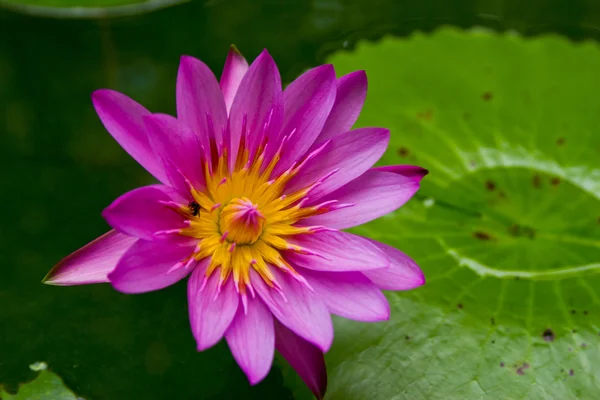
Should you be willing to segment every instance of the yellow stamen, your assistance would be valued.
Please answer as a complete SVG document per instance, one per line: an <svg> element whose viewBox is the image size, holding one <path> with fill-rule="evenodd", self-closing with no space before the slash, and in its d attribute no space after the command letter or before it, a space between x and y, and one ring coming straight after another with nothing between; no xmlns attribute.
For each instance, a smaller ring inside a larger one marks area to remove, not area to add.
<svg viewBox="0 0 600 400"><path fill-rule="evenodd" d="M271 176L281 157L280 148L270 161L266 161L265 146L261 145L257 152L252 155L242 142L233 170L230 170L226 148L212 165L204 164L205 187L192 189L191 194L200 207L200 211L194 216L187 205L180 208L180 212L190 221L189 226L180 231L181 235L198 239L198 245L193 257L197 260L211 257L206 273L208 277L218 270L220 282L224 283L227 279L232 278L238 290L243 294L250 283L250 270L254 269L269 286L276 286L271 268L278 268L293 274L297 274L281 254L282 250L306 253L302 248L290 244L285 238L295 235L314 233L314 227L296 225L299 220L324 212L316 206L303 207L302 201L311 189L313 181L303 189L289 193L285 192L286 185L298 172L298 167L293 167L276 176Z"/></svg>

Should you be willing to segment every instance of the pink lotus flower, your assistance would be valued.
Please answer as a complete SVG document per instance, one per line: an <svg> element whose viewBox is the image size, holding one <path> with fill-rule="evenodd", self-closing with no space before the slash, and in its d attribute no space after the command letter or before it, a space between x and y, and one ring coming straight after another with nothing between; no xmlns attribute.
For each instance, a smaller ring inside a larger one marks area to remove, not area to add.
<svg viewBox="0 0 600 400"><path fill-rule="evenodd" d="M283 91L277 66L266 50L250 66L234 47L226 61L220 84L207 66L195 58L182 56L177 82L177 117L152 113L121 93L101 89L92 94L93 104L106 129L125 150L161 183L126 192L103 211L103 216L114 229L62 260L46 277L45 284L70 285L110 282L115 289L128 294L160 290L188 276L189 321L200 352L225 338L234 357L253 385L262 380L270 370L275 348L291 364L317 397L323 397L327 380L323 355L332 345L333 329L330 313L361 321L379 321L389 319L389 306L381 290L408 290L424 284L424 276L416 264L403 253L382 243L340 231L375 219L400 207L418 190L420 180L428 171L415 166L372 167L388 147L389 131L380 127L351 130L366 97L367 81L363 70L337 78L331 64L308 70Z"/></svg>

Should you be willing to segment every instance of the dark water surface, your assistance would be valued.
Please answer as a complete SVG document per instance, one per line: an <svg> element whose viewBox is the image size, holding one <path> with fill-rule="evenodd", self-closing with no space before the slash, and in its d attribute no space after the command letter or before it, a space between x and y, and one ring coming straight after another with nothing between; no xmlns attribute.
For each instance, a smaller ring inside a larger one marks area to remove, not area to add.
<svg viewBox="0 0 600 400"><path fill-rule="evenodd" d="M92 107L89 95L94 89L106 87L122 91L156 112L175 113L175 81L180 54L195 55L219 74L230 43L235 43L250 61L266 46L275 58L286 83L305 68L321 63L330 52L352 46L361 39L375 40L386 34L405 36L417 30L431 30L443 25L484 26L498 30L513 29L530 36L551 31L578 40L600 38L600 5L598 1L412 1L378 0L250 1L233 0L190 3L140 16L108 20L62 20L27 17L0 10L0 212L0 383L12 389L35 374L26 367L34 361L46 361L78 395L91 399L227 399L232 398L291 399L296 396L283 382L293 378L277 364L264 382L251 389L223 342L205 353L197 353L189 327L184 282L159 292L133 296L120 295L107 285L60 288L41 285L40 280L59 259L108 230L99 212L123 192L150 182L150 177L105 132Z"/></svg>

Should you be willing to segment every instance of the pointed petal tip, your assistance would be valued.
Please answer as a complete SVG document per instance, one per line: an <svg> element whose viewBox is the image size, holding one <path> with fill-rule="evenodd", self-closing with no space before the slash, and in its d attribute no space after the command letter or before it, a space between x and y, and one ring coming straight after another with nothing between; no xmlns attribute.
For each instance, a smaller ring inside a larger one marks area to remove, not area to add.
<svg viewBox="0 0 600 400"><path fill-rule="evenodd" d="M276 348L283 357L292 367L317 399L323 399L327 389L327 370L323 353L316 346L297 335L280 323L276 322Z"/></svg>
<svg viewBox="0 0 600 400"><path fill-rule="evenodd" d="M320 379L321 380L321 384L320 384L318 389L312 390L314 395L316 396L318 400L323 400L327 391L328 381L327 370L325 366L325 369Z"/></svg>
<svg viewBox="0 0 600 400"><path fill-rule="evenodd" d="M95 108L99 107L101 102L108 100L110 97L119 96L126 96L121 93L117 91L111 89L101 88L102 89L97 89L92 92L90 96L93 104Z"/></svg>
<svg viewBox="0 0 600 400"><path fill-rule="evenodd" d="M103 95L104 94L108 94L113 92L115 91L111 89L101 88L93 91L91 94L92 99L96 98Z"/></svg>
<svg viewBox="0 0 600 400"><path fill-rule="evenodd" d="M196 60L196 58L192 56L186 55L181 55L180 58L180 63L188 62L192 62L192 61Z"/></svg>
<svg viewBox="0 0 600 400"><path fill-rule="evenodd" d="M235 44L231 44L229 48L229 52L233 54L233 53L241 57L243 57L242 53L240 51Z"/></svg>
<svg viewBox="0 0 600 400"><path fill-rule="evenodd" d="M402 291L413 290L418 288L426 284L426 280L425 275L422 269L411 259L409 259L411 266L410 268L403 268L403 274L401 287L391 289L394 291ZM389 268L396 268L399 264L397 258L391 256L390 259L391 263ZM384 290L390 290L390 289L382 288ZM379 248L385 249L383 246ZM390 280L394 280L391 277ZM388 252L388 256L390 255Z"/></svg>
<svg viewBox="0 0 600 400"><path fill-rule="evenodd" d="M206 345L208 344L198 342L196 338L196 349L198 352L202 352L212 347L214 346L212 345Z"/></svg>
<svg viewBox="0 0 600 400"><path fill-rule="evenodd" d="M390 172L404 176L409 178L413 178L416 182L420 182L425 176L429 174L429 170L419 166L409 165L391 165L387 166L375 167L374 170L385 171Z"/></svg>
<svg viewBox="0 0 600 400"><path fill-rule="evenodd" d="M348 74L347 76L351 76L356 78L357 79L362 79L367 80L367 75L365 70L357 70Z"/></svg>
<svg viewBox="0 0 600 400"><path fill-rule="evenodd" d="M365 131L369 130L371 135L373 135L375 139L376 138L381 140L385 140L389 141L391 136L391 134L390 129L382 127L366 127L362 128L358 128L350 131L350 132L354 132L359 130L363 130Z"/></svg>
<svg viewBox="0 0 600 400"><path fill-rule="evenodd" d="M111 209L111 207L113 207L114 202L113 202L102 210L101 213L100 212L102 218L110 225L109 221Z"/></svg>
<svg viewBox="0 0 600 400"><path fill-rule="evenodd" d="M251 386L254 386L258 384L264 380L270 371L270 370L265 373L258 374L254 374L252 371L243 371L245 374Z"/></svg>
<svg viewBox="0 0 600 400"><path fill-rule="evenodd" d="M407 277L405 283L405 288L399 289L402 290L411 290L416 289L426 284L426 279L424 274L422 270L417 266L415 267L419 270L417 271L413 271L412 277Z"/></svg>
<svg viewBox="0 0 600 400"><path fill-rule="evenodd" d="M41 283L52 286L70 286L68 276L65 280L64 274L61 273L64 265L68 258L64 258L52 267L52 268L44 277L41 281Z"/></svg>
<svg viewBox="0 0 600 400"><path fill-rule="evenodd" d="M195 64L199 63L204 64L201 60L195 57L188 55L181 55L180 60L179 69L186 68L186 71L189 67L189 69L193 69Z"/></svg>
<svg viewBox="0 0 600 400"><path fill-rule="evenodd" d="M332 89L335 93L336 87L336 74L334 66L331 64L326 64L323 66L330 79L331 79Z"/></svg>
<svg viewBox="0 0 600 400"><path fill-rule="evenodd" d="M52 286L62 286L54 279L56 278L55 273L56 266L51 269L41 281L41 283Z"/></svg>
<svg viewBox="0 0 600 400"><path fill-rule="evenodd" d="M69 265L73 256L82 250L81 248L72 254L62 259L51 268L51 269L41 281L41 283L51 286L71 286L89 283L85 281L80 282L73 270L70 270ZM101 283L102 281L106 282L106 279L98 279L88 282L90 283Z"/></svg>
<svg viewBox="0 0 600 400"><path fill-rule="evenodd" d="M391 317L391 308L389 304L389 302L387 302L386 312L385 313L383 317L382 321L389 321Z"/></svg>
<svg viewBox="0 0 600 400"><path fill-rule="evenodd" d="M363 101L366 96L366 92L368 84L367 74L365 70L357 70L338 78L338 84L342 82L347 84L356 89L360 90L361 87L364 93L361 97L361 109Z"/></svg>
<svg viewBox="0 0 600 400"><path fill-rule="evenodd" d="M115 201L106 207L101 211L101 217L105 220L107 224L118 232L122 233L124 233L119 230L115 228L114 229L114 225L118 225L118 221L117 220L116 222L114 217L113 212L115 208Z"/></svg>
<svg viewBox="0 0 600 400"><path fill-rule="evenodd" d="M425 274L424 274L421 269L421 272L418 280L416 280L416 287L424 286L426 283L426 279Z"/></svg>
<svg viewBox="0 0 600 400"><path fill-rule="evenodd" d="M194 57L187 55L181 55L180 58L179 68L178 75L183 73L183 71L186 71L192 68L193 63L199 61Z"/></svg>
<svg viewBox="0 0 600 400"><path fill-rule="evenodd" d="M222 337L215 341L214 338L208 339L197 337L195 338L196 342L196 349L198 352L202 352L207 350L217 345L224 338Z"/></svg>
<svg viewBox="0 0 600 400"><path fill-rule="evenodd" d="M415 175L419 175L423 177L429 174L429 170L426 169L421 167L415 167L415 172L414 170Z"/></svg>
<svg viewBox="0 0 600 400"><path fill-rule="evenodd" d="M106 90L104 89L96 89L98 90L94 90L90 95L92 101L95 105L95 103L97 100L98 96L100 96L103 90Z"/></svg>
<svg viewBox="0 0 600 400"><path fill-rule="evenodd" d="M320 74L324 74L327 79L331 81L332 86L331 90L335 90L335 82L336 78L334 66L331 64L323 64L312 69L314 76L318 76Z"/></svg>
<svg viewBox="0 0 600 400"><path fill-rule="evenodd" d="M425 176L429 174L429 172L427 169L420 167L415 167L413 171L412 170L412 175L407 175L411 177L412 177L418 182L420 182Z"/></svg>
<svg viewBox="0 0 600 400"><path fill-rule="evenodd" d="M68 286L103 283L108 282L107 274L115 268L118 261L122 256L138 239L120 233L113 229L63 258L49 271L42 281L45 284L59 286Z"/></svg>
<svg viewBox="0 0 600 400"><path fill-rule="evenodd" d="M41 281L41 283L51 286L67 286L80 285L85 283L76 282L71 274L67 271L68 272L63 271L65 264L69 257L67 257L55 265L46 275ZM91 282L94 283L100 283L99 281L97 282Z"/></svg>
<svg viewBox="0 0 600 400"><path fill-rule="evenodd" d="M242 65L247 69L248 65L247 61L240 50L239 50L235 44L231 44L228 53L228 55L227 59L230 60L235 60L235 62Z"/></svg>
<svg viewBox="0 0 600 400"><path fill-rule="evenodd" d="M392 246L377 241L372 239L367 239L385 253L391 262L390 267L365 271L361 272L382 290L387 291L403 291L412 290L424 285L426 281L424 273L414 260L399 250Z"/></svg>
<svg viewBox="0 0 600 400"><path fill-rule="evenodd" d="M267 63L272 64L276 65L276 64L272 56L266 48L262 50L262 51L256 58L254 62L256 62L255 63L259 61L262 62L269 62Z"/></svg>
<svg viewBox="0 0 600 400"><path fill-rule="evenodd" d="M332 341L330 342L315 344L315 345L318 349L324 353L327 353L330 349L331 347L333 342Z"/></svg>
<svg viewBox="0 0 600 400"><path fill-rule="evenodd" d="M125 94L116 90L111 89L107 88L101 88L93 91L90 96L95 107L102 106L108 106L114 103L118 104L120 103L129 104L133 104L141 107L144 111L148 112L138 103Z"/></svg>

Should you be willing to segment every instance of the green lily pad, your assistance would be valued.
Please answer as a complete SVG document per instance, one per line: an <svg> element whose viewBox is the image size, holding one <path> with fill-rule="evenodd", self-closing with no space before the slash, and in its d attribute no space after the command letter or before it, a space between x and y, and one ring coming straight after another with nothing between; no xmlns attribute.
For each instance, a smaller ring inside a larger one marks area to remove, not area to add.
<svg viewBox="0 0 600 400"><path fill-rule="evenodd" d="M59 400L77 400L77 398L64 384L59 376L48 370L45 363L36 363L29 366L32 370L40 372L31 382L26 383L21 386L16 394L10 394L6 392L0 387L0 399L7 400L42 400L46 399Z"/></svg>
<svg viewBox="0 0 600 400"><path fill-rule="evenodd" d="M369 95L358 125L388 126L393 131L390 148L382 161L386 164L418 164L431 170L418 196L397 212L354 230L405 250L424 268L428 283L414 292L388 293L393 315L389 323L367 324L337 320L336 341L327 359L330 372L329 399L456 399L489 398L500 399L595 398L600 391L600 227L600 50L595 43L573 43L553 35L528 40L512 34L444 29L431 35L417 34L407 39L386 39L376 43L362 43L352 52L337 53L329 59L341 74L364 67L369 77Z"/></svg>

